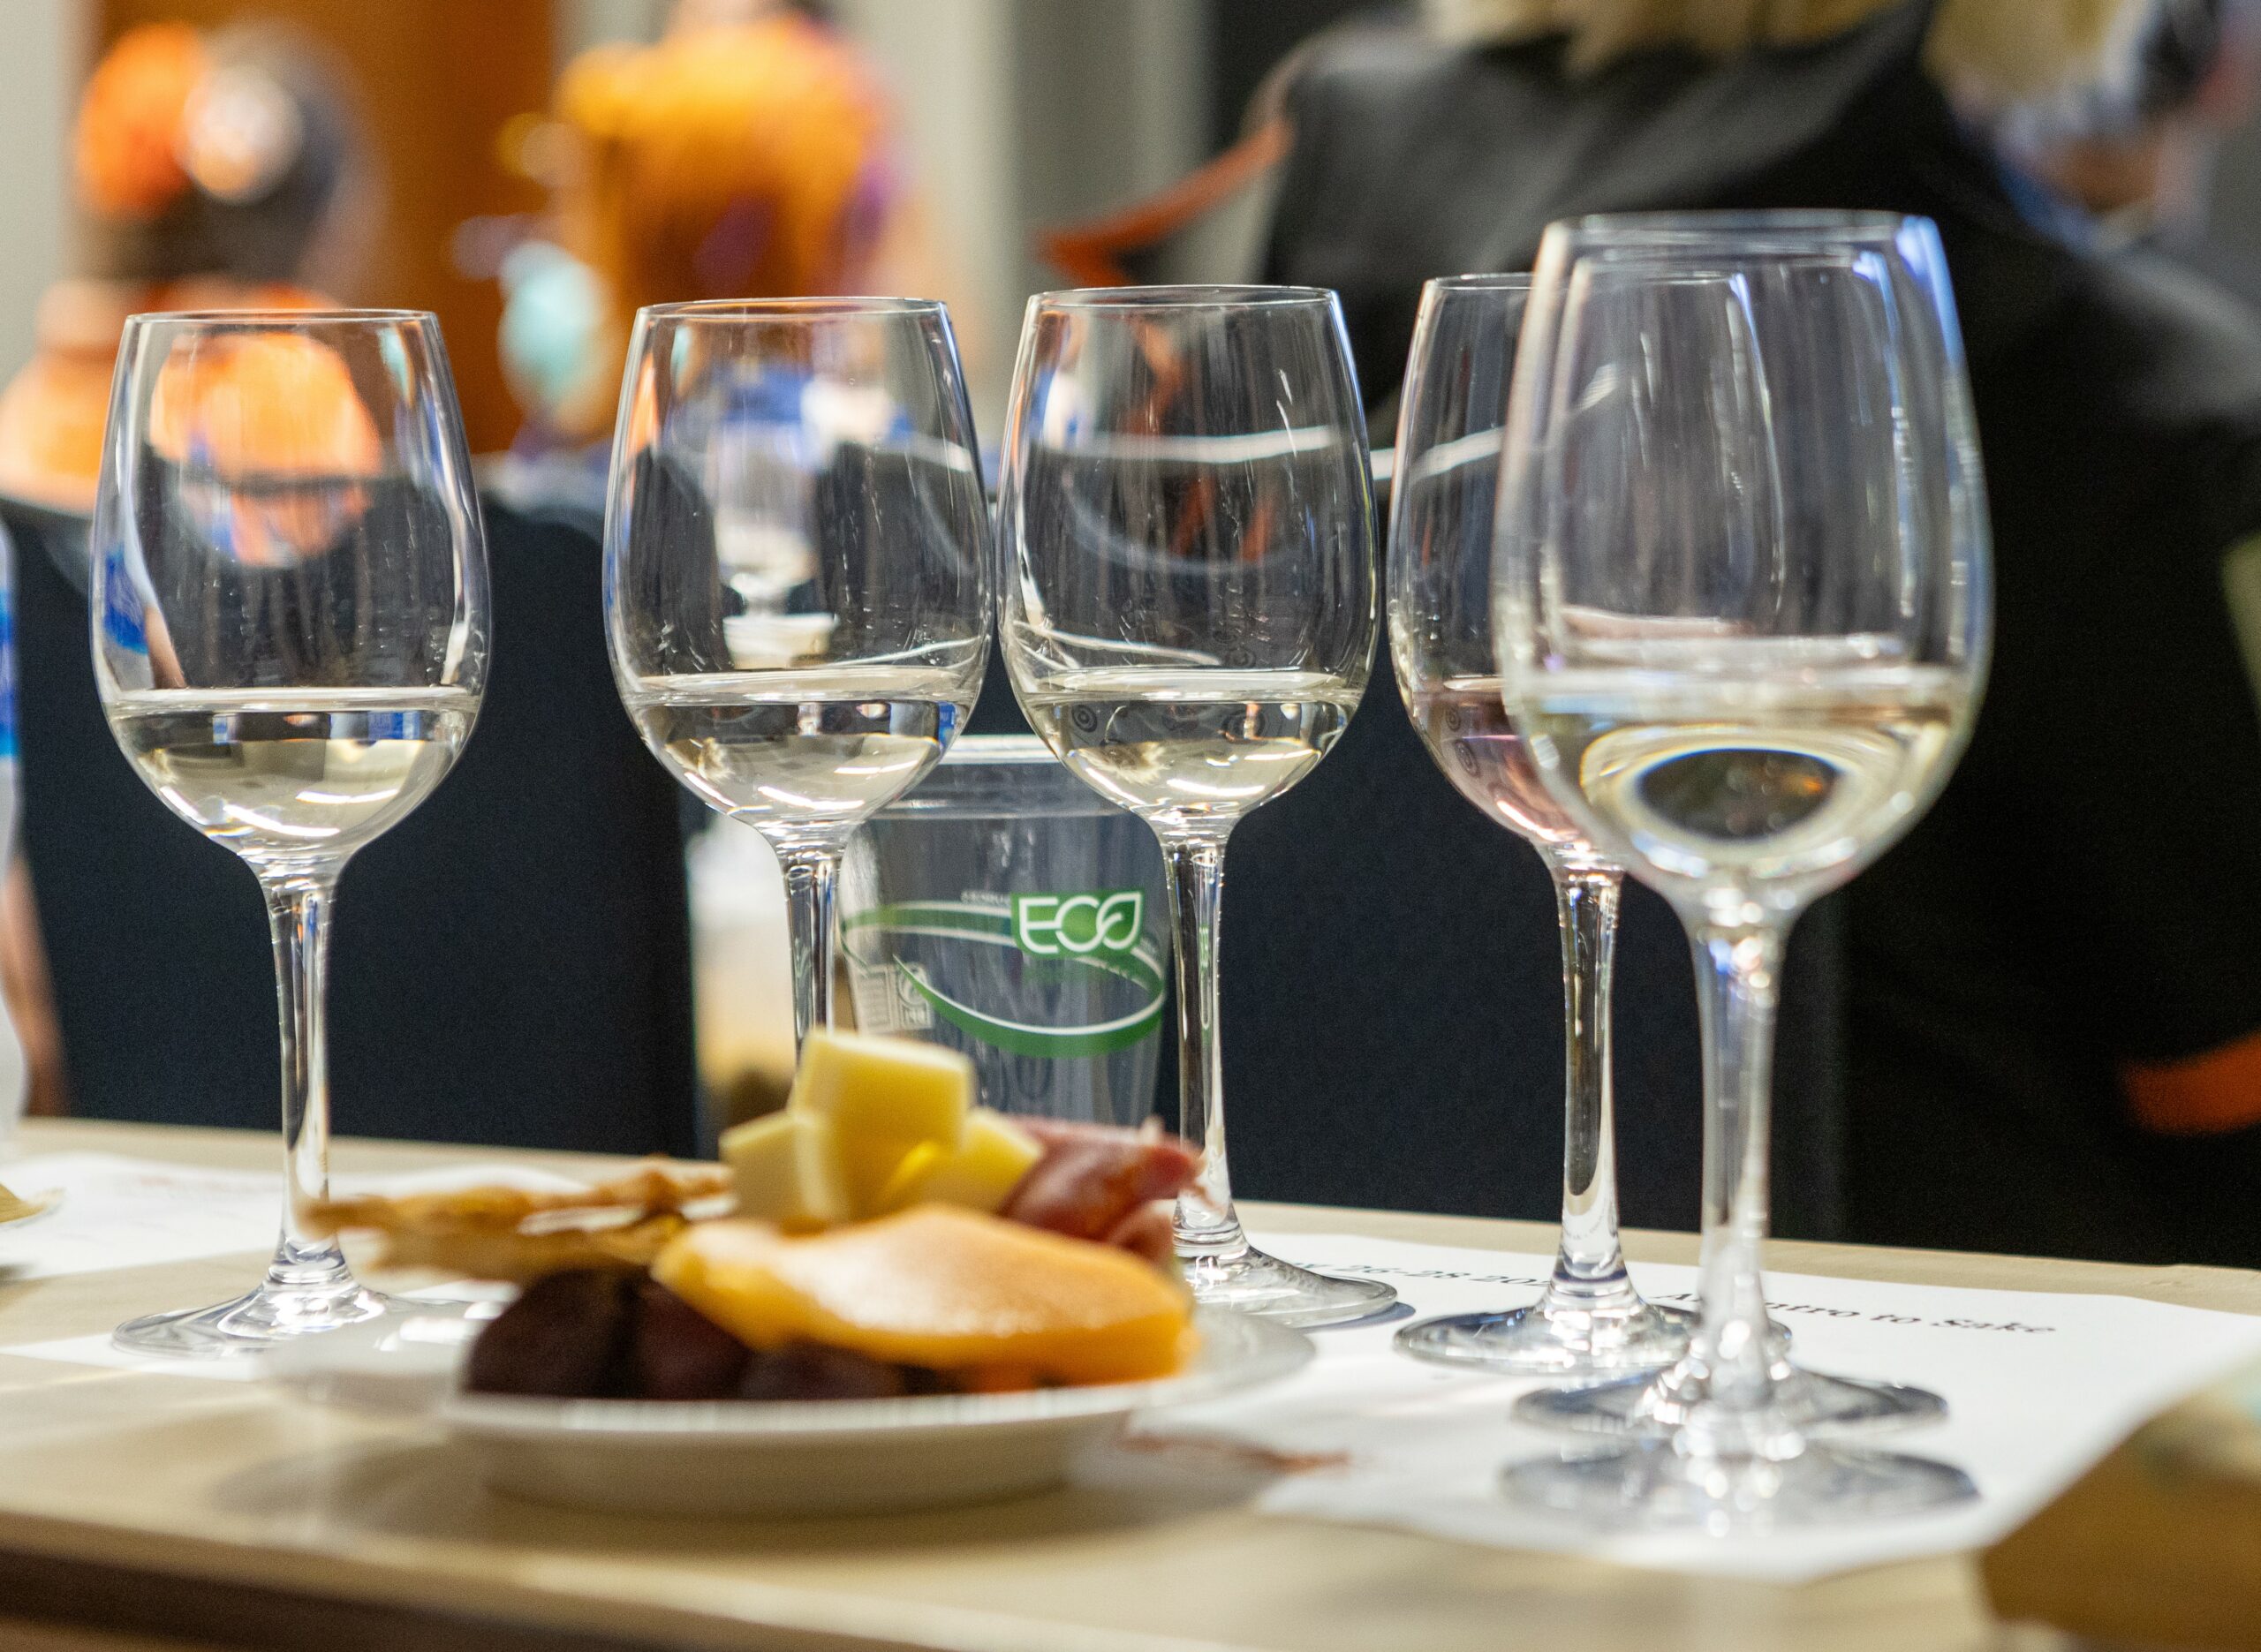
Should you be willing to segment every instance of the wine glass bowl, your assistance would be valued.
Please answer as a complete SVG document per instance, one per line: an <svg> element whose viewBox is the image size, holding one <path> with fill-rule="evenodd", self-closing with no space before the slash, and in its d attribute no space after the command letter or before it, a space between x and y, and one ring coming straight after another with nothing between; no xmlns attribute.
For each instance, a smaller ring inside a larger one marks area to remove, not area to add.
<svg viewBox="0 0 2261 1652"><path fill-rule="evenodd" d="M1434 1362L1568 1377L1597 1376L1661 1366L1686 1351L1690 1315L1644 1301L1632 1285L1619 1242L1611 1082L1611 970L1622 875L1552 795L1502 701L1493 635L1492 564L1500 466L1516 342L1531 285L1527 275L1475 275L1430 281L1424 290L1401 400L1392 499L1388 607L1393 660L1414 727L1447 778L1472 805L1532 846L1546 863L1556 892L1562 939L1565 1020L1565 1144L1562 1216L1557 1262L1545 1293L1530 1307L1421 1321L1397 1332L1399 1349Z"/></svg>
<svg viewBox="0 0 2261 1652"><path fill-rule="evenodd" d="M1991 615L1985 497L1954 302L1936 231L1927 221L1880 215L1766 214L1592 219L1554 227L1544 243L1517 363L1499 506L1493 600L1501 693L1552 796L1596 845L1672 901L1694 945L1706 1065L1700 1322L1687 1355L1652 1377L1526 1398L1525 1418L1651 1434L1600 1454L1513 1465L1504 1484L1518 1500L1615 1527L1730 1528L1906 1513L1974 1496L1966 1475L1926 1460L1812 1445L1809 1429L1930 1420L1941 1406L1920 1391L1802 1373L1770 1342L1759 1264L1766 1219L1772 1040L1785 939L1799 910L1880 856L1936 798L1967 738L1985 670Z"/></svg>
<svg viewBox="0 0 2261 1652"><path fill-rule="evenodd" d="M1237 821L1307 777L1339 738L1367 684L1376 630L1372 488L1365 425L1334 296L1304 288L1134 288L1040 295L1029 304L1009 414L1000 497L998 634L1017 696L1032 724L1072 773L1151 825L1162 843L1176 924L1183 1132L1204 1154L1199 1185L1178 1201L1177 1253L1200 1300L1305 1325L1362 1318L1394 1300L1388 1286L1314 1275L1251 1248L1233 1211L1226 1151L1217 1022L1217 933L1225 843Z"/></svg>
<svg viewBox="0 0 2261 1652"><path fill-rule="evenodd" d="M1598 841L1683 902L1714 892L1792 913L1857 873L1918 818L1944 785L1968 732L1985 659L1983 569L1948 571L1924 558L1984 548L1983 492L1943 259L1920 220L1787 215L1597 221L1562 231L1529 338L1541 357L1517 382L1523 415L1546 432L1514 453L1501 531L1532 554L1497 586L1503 628L1514 629L1513 694L1529 707L1534 747L1563 807Z"/></svg>
<svg viewBox="0 0 2261 1652"><path fill-rule="evenodd" d="M792 914L797 1037L831 1020L832 893L848 836L931 770L962 725L978 694L988 649L988 517L970 410L948 316L938 302L841 298L658 306L640 312L630 346L608 501L604 596L609 653L623 701L653 752L703 803L759 830L780 856Z"/></svg>
<svg viewBox="0 0 2261 1652"><path fill-rule="evenodd" d="M1284 386L1341 401L1335 348L1316 296L1280 290L1123 290L1047 296L1032 303L1023 354L1029 402L1018 406L1002 508L1022 565L1008 571L999 631L1025 711L1066 765L1095 789L1168 834L1227 833L1244 814L1300 782L1337 739L1365 690L1372 648L1372 590L1324 588L1370 549L1371 502L1360 436L1328 423L1299 424L1259 398ZM1070 577L1038 564L1032 547L1077 557Z"/></svg>
<svg viewBox="0 0 2261 1652"><path fill-rule="evenodd" d="M350 856L415 809L447 774L474 725L488 670L488 598L483 539L450 375L435 321L418 312L289 312L137 315L121 339L94 531L93 653L96 686L113 735L141 778L173 813L246 859L266 893L277 961L288 1195L277 1256L256 1291L211 1309L156 1315L120 1328L117 1340L134 1351L189 1355L233 1353L373 1317L388 1305L353 1279L334 1240L306 1226L307 1205L325 1196L328 1123L323 992L329 904Z"/></svg>

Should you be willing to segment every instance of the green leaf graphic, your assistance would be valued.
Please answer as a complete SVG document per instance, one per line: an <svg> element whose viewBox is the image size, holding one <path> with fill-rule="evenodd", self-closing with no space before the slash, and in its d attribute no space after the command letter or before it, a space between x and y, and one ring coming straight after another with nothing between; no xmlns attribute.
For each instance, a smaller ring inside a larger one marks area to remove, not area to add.
<svg viewBox="0 0 2261 1652"><path fill-rule="evenodd" d="M1144 943L1130 952L1107 952L1046 961L1070 967L1093 969L1130 982L1147 995L1140 1007L1129 1015L1093 1026L1067 1028L1017 1022L988 1014L941 992L900 961L859 955L850 939L895 934L921 935L1017 948L1010 911L964 902L931 901L884 905L843 918L842 942L860 964L884 967L890 963L937 1014L974 1038L1014 1054L1054 1059L1105 1055L1133 1046L1158 1031L1166 1003L1166 981L1157 947Z"/></svg>

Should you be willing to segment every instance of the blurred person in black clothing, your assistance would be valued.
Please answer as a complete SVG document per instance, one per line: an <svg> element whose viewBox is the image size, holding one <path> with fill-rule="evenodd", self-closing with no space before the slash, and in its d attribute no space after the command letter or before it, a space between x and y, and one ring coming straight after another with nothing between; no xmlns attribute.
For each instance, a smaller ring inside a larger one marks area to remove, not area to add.
<svg viewBox="0 0 2261 1652"><path fill-rule="evenodd" d="M1993 499L1999 617L1994 675L1969 755L1931 816L1844 894L1843 1233L1866 1241L2166 1261L2261 1262L2261 327L2235 303L2151 251L2108 248L2091 216L2009 158L2015 113L2134 78L2159 26L2158 6L2058 0L1439 0L1417 14L1339 31L1304 55L1284 92L1295 133L1270 245L1268 278L1339 288L1370 402L1392 399L1425 277L1528 268L1546 222L1591 212L1794 207L1899 210L1940 223L1963 314ZM1471 900L1492 863L1431 860L1401 818L1402 871ZM1655 1013L1638 992L1620 992L1624 1022Z"/></svg>

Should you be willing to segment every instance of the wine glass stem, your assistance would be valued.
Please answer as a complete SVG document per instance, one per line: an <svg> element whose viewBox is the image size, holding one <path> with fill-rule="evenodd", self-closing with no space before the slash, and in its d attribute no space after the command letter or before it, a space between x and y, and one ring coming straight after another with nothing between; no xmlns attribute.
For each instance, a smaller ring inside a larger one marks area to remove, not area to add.
<svg viewBox="0 0 2261 1652"><path fill-rule="evenodd" d="M1564 1178L1560 1252L1548 1294L1562 1306L1589 1309L1611 1306L1631 1307L1636 1301L1621 1248L1614 1154L1611 1013L1612 975L1623 876L1616 867L1550 855L1562 950L1566 1050Z"/></svg>
<svg viewBox="0 0 2261 1652"><path fill-rule="evenodd" d="M315 1234L305 1225L309 1206L328 1197L329 1098L327 1086L326 983L329 910L342 864L261 868L277 973L286 1194L278 1248L268 1273L268 1288L301 1292L323 1290L351 1283L343 1253L335 1237Z"/></svg>
<svg viewBox="0 0 2261 1652"><path fill-rule="evenodd" d="M835 893L843 851L838 844L802 842L777 848L788 896L797 1049L813 1028L829 1028L833 1021L834 932Z"/></svg>
<svg viewBox="0 0 2261 1652"><path fill-rule="evenodd" d="M1233 1205L1226 1145L1221 1057L1217 962L1226 837L1223 834L1188 834L1160 831L1174 924L1182 1136L1201 1151L1201 1170L1194 1185L1179 1196L1174 1217L1178 1253L1184 1257L1230 1257L1248 1248Z"/></svg>
<svg viewBox="0 0 2261 1652"><path fill-rule="evenodd" d="M1772 1056L1785 932L1775 923L1729 927L1713 924L1696 928L1694 947L1705 1063L1707 1118L1703 1149L1702 1248L1699 1266L1701 1316L1690 1358L1706 1372L1705 1399L1694 1411L1694 1445L1728 1454L1781 1457L1795 1453L1798 1441L1775 1408L1761 1269L1763 1243L1768 1228Z"/></svg>

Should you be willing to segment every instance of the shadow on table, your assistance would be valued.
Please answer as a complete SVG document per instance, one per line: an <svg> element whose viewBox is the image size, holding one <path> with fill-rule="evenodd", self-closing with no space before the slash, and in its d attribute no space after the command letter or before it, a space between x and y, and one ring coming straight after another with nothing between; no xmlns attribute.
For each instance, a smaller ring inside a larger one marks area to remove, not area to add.
<svg viewBox="0 0 2261 1652"><path fill-rule="evenodd" d="M766 1556L877 1549L897 1550L1085 1536L1216 1512L1244 1504L1294 1465L1227 1444L1173 1438L1108 1453L1090 1482L996 1502L910 1512L803 1519L616 1514L545 1505L487 1490L461 1449L427 1440L407 1445L374 1442L276 1460L230 1476L212 1490L212 1501L226 1513L286 1520L301 1534L313 1518L339 1543L367 1534L435 1541L471 1541L543 1550L599 1550L610 1557L687 1557L758 1551ZM964 1519L966 1506L979 1507L978 1531Z"/></svg>

